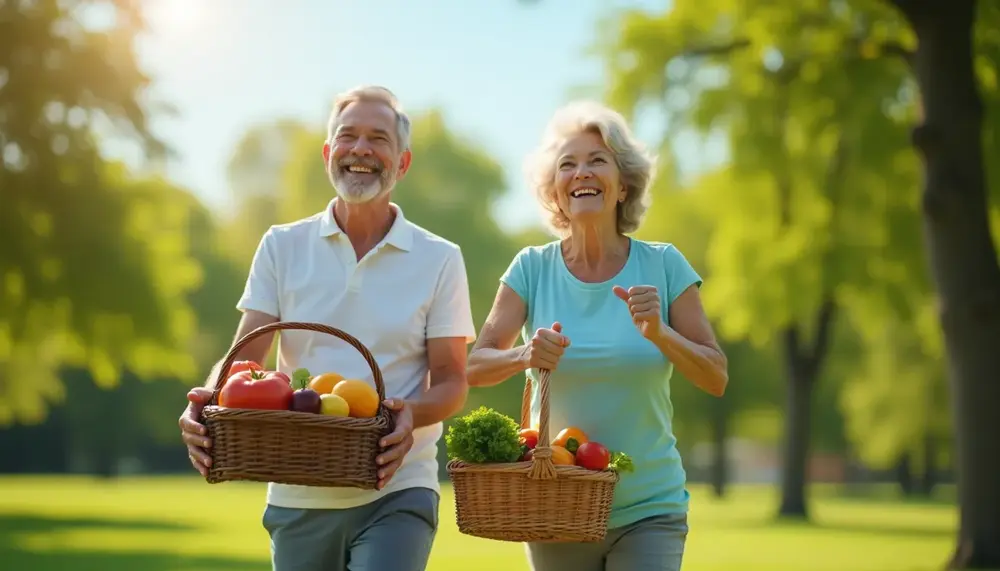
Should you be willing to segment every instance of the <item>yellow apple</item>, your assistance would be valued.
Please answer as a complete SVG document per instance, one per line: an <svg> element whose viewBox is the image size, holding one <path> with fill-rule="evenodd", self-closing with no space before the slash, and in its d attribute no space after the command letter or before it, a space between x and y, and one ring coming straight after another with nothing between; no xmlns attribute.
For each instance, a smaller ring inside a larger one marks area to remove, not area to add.
<svg viewBox="0 0 1000 571"><path fill-rule="evenodd" d="M321 394L320 397L321 402L320 411L322 415L346 417L349 416L350 408L346 400L339 396L334 394Z"/></svg>

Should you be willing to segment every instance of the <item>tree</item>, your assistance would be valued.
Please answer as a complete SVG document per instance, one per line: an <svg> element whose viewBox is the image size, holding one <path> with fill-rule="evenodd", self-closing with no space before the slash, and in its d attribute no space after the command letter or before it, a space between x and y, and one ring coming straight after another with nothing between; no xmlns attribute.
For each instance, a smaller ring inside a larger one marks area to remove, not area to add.
<svg viewBox="0 0 1000 571"><path fill-rule="evenodd" d="M139 142L150 156L162 156L163 147L147 127L147 109L139 102L149 81L134 59L133 40L142 27L139 11L132 2L114 2L114 26L99 30L85 27L79 18L87 2L10 2L0 5L0 149L3 160L0 181L0 277L0 424L43 419L47 404L64 394L56 371L65 363L86 367L102 387L116 383L123 364L146 376L156 371L190 372L191 364L184 350L194 322L182 295L197 284L198 271L188 255L184 233L185 210L165 198L163 181L136 178L120 165L108 163L99 152L98 125Z"/></svg>
<svg viewBox="0 0 1000 571"><path fill-rule="evenodd" d="M779 343L787 382L781 516L808 516L805 494L814 390L827 357L836 316L844 311L844 289L865 284L864 256L877 241L885 209L872 199L872 188L891 183L880 172L899 154L905 135L896 116L883 112L884 107L899 99L907 68L899 56L882 57L874 25L842 4L813 3L780 9L768 2L708 1L676 3L665 15L629 12L621 18L617 41L608 48L609 69L614 69L609 96L617 106L631 111L644 102L659 102L672 130L693 129L704 134L723 133L729 140L729 159L700 190L716 222L706 261L714 279L705 286L706 309L720 317L720 332L726 339L748 339L758 346ZM905 29L890 22L876 30L896 43L906 42ZM869 97L857 97L856 85L866 85Z"/></svg>
<svg viewBox="0 0 1000 571"><path fill-rule="evenodd" d="M983 147L984 106L977 77L973 34L977 16L982 25L980 36L993 59L992 88L996 90L996 64L1000 49L996 31L1000 13L996 3L961 0L944 4L925 0L892 0L912 26L918 42L912 62L922 100L923 118L913 133L913 142L924 162L925 174L921 199L929 265L939 298L939 315L947 357L957 435L958 482L961 517L957 548L949 567L953 569L1000 568L1000 446L995 436L1000 433L1000 385L996 381L995 364L996 342L1000 337L1000 265L990 229Z"/></svg>

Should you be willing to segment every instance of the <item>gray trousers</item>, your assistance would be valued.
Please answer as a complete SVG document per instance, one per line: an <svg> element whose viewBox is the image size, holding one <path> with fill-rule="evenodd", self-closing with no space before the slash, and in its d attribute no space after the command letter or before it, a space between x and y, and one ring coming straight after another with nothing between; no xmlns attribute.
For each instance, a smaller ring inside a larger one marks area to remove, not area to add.
<svg viewBox="0 0 1000 571"><path fill-rule="evenodd" d="M271 539L272 567L274 571L425 571L438 525L439 496L433 491L425 488L413 488L391 493L370 504L348 509L295 509L268 505L263 515L263 524Z"/></svg>
<svg viewBox="0 0 1000 571"><path fill-rule="evenodd" d="M686 513L648 518L620 528L610 529L604 541L591 543L529 543L526 547L532 571L680 571L688 529Z"/></svg>

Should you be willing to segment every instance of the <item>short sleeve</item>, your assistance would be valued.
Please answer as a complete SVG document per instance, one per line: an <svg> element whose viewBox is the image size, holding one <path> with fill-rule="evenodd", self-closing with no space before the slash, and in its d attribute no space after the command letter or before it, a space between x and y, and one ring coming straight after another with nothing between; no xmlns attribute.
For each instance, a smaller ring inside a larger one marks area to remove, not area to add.
<svg viewBox="0 0 1000 571"><path fill-rule="evenodd" d="M447 257L442 268L427 317L426 338L464 337L469 344L477 338L472 315L468 281L464 258L460 249L455 248Z"/></svg>
<svg viewBox="0 0 1000 571"><path fill-rule="evenodd" d="M530 250L529 248L523 248L514 258L504 273L500 278L500 282L508 286L523 299L530 308L530 302L529 293L531 290L528 283L530 274L528 270Z"/></svg>
<svg viewBox="0 0 1000 571"><path fill-rule="evenodd" d="M666 272L668 295L668 304L674 302L676 298L692 285L700 288L703 283L702 279L680 251L674 245L668 245L664 252L664 260Z"/></svg>
<svg viewBox="0 0 1000 571"><path fill-rule="evenodd" d="M262 238L255 253L242 296L236 305L240 311L252 310L261 312L276 317L280 317L276 259L275 250L275 235L270 228Z"/></svg>

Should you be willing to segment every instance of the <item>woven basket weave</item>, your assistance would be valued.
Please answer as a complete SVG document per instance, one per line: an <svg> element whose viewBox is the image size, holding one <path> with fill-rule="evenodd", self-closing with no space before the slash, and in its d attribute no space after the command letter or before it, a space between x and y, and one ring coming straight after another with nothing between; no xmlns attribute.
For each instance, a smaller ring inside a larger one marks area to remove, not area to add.
<svg viewBox="0 0 1000 571"><path fill-rule="evenodd" d="M618 474L611 470L596 471L574 466L554 465L551 460L549 425L549 371L543 370L539 376L541 405L538 442L530 462L487 464L468 464L455 460L448 462L447 469L454 486L458 529L462 534L495 540L517 542L594 542L604 539ZM522 398L521 427L530 427L530 405L531 381L528 377Z"/></svg>
<svg viewBox="0 0 1000 571"><path fill-rule="evenodd" d="M212 460L206 479L210 483L239 480L311 486L374 489L378 480L376 458L380 451L379 440L393 430L392 413L381 403L386 399L382 374L370 351L357 339L344 331L321 324L296 322L281 322L263 326L249 333L235 343L221 366L212 400L203 410L203 422L213 443L209 450ZM380 403L376 416L371 418L338 417L295 411L224 408L217 405L219 394L239 350L261 335L280 330L303 330L327 334L340 338L360 352L371 369Z"/></svg>

